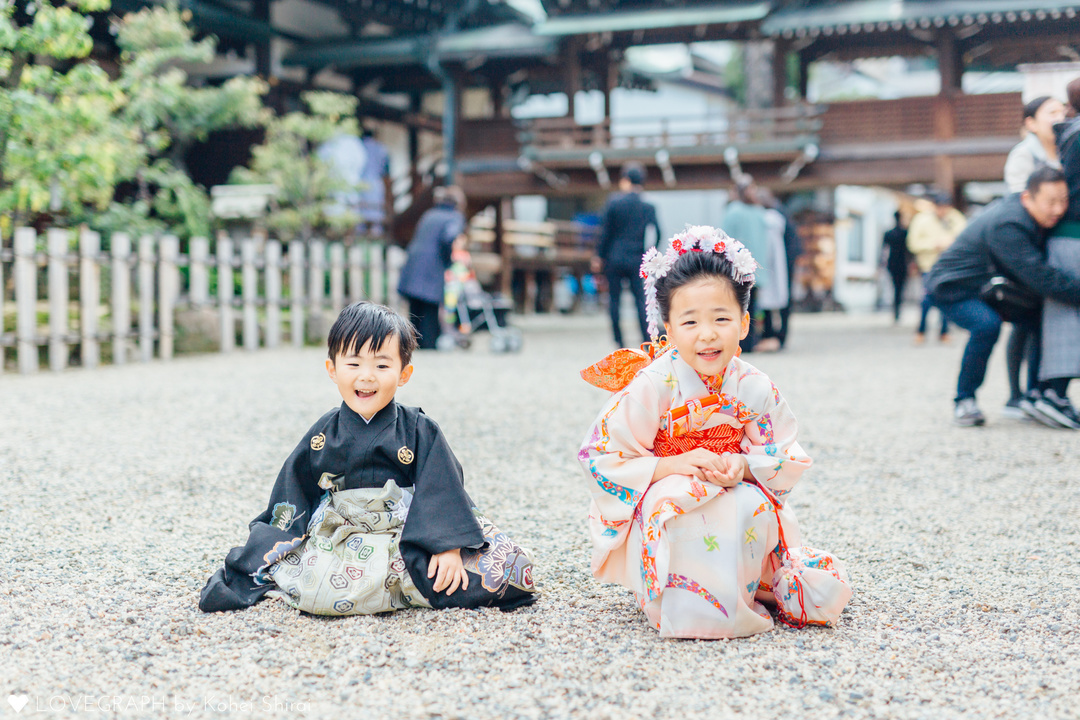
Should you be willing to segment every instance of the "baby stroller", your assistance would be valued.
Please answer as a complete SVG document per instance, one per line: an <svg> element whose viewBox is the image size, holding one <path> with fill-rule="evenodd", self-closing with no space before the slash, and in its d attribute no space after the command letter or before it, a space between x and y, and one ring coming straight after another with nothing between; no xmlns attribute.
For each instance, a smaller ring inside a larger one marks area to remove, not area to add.
<svg viewBox="0 0 1080 720"><path fill-rule="evenodd" d="M466 348L471 346L473 334L486 328L490 335L489 347L492 353L519 352L524 344L521 331L509 326L507 320L511 305L502 298L496 298L482 289L471 268L471 259L467 251L459 247L453 251L451 267L446 271L444 299L443 330L437 341L437 348L441 351L451 351L457 347Z"/></svg>

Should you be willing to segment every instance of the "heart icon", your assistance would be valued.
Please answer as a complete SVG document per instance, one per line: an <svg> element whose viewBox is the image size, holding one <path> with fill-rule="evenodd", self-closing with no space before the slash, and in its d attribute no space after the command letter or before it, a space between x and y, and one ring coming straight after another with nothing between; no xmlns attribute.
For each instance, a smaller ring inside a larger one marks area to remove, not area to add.
<svg viewBox="0 0 1080 720"><path fill-rule="evenodd" d="M9 703L17 713L22 711L29 699L27 695L23 694L21 695L9 695L7 699Z"/></svg>

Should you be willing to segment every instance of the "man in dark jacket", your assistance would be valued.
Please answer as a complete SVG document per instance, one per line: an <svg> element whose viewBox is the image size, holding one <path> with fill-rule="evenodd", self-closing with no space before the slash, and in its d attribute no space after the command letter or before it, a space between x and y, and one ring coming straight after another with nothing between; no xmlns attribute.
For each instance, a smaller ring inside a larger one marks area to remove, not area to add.
<svg viewBox="0 0 1080 720"><path fill-rule="evenodd" d="M970 331L958 381L954 422L964 426L981 425L986 421L975 401L975 393L984 380L987 363L999 335L1002 318L979 297L980 289L996 274L1004 275L1039 296L1050 297L1072 304L1080 304L1080 279L1048 265L1045 256L1047 230L1055 226L1064 214L1068 203L1068 192L1062 171L1043 166L1032 173L1025 191L1005 197L979 215L940 257L926 277L927 288L947 319Z"/></svg>
<svg viewBox="0 0 1080 720"><path fill-rule="evenodd" d="M898 210L895 214L895 226L884 234L883 245L887 250L886 268L893 284L894 293L893 306L895 322L899 324L904 290L909 272L909 268L912 258L907 246L907 229L903 222L902 213Z"/></svg>
<svg viewBox="0 0 1080 720"><path fill-rule="evenodd" d="M624 347L620 323L620 304L624 279L628 283L636 303L640 328L644 341L649 341L643 282L639 274L642 257L645 251L646 230L650 226L655 228L658 244L661 238L655 207L641 198L645 175L643 166L629 163L623 170L620 182L620 192L610 199L604 211L601 235L596 258L593 262L593 272L603 271L607 281L609 297L609 308L615 342L618 347Z"/></svg>
<svg viewBox="0 0 1080 720"><path fill-rule="evenodd" d="M464 210L467 202L463 191L457 186L448 186L435 189L435 206L422 215L407 250L408 257L399 277L398 293L409 300L410 319L419 333L419 348L435 350L440 332L440 306L443 301L445 272L451 262L452 243L465 229Z"/></svg>

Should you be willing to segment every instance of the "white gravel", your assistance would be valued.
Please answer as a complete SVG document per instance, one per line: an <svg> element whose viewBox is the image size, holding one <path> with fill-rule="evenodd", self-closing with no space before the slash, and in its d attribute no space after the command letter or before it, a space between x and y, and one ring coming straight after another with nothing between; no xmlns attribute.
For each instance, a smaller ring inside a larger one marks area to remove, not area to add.
<svg viewBox="0 0 1080 720"><path fill-rule="evenodd" d="M964 429L950 425L951 398L962 345L911 347L911 327L893 328L885 317L797 316L787 352L751 358L774 379L800 416L803 443L817 463L792 496L806 540L846 559L857 591L837 630L777 630L755 638L719 642L662 640L647 626L627 591L591 580L584 523L588 497L574 452L605 395L579 379L576 372L611 349L603 317L529 319L523 354L497 357L484 351L418 357L416 374L399 399L422 407L441 424L464 466L468 489L493 517L535 553L541 600L519 612L413 610L385 616L332 619L304 616L269 600L241 613L203 615L195 607L199 589L265 502L278 468L309 424L338 401L317 349L192 357L171 362L0 380L0 716L49 714L155 717L574 718L882 718L1077 717L1080 696L1079 435L998 418L1006 390L999 348L980 400L991 421L986 428Z"/></svg>

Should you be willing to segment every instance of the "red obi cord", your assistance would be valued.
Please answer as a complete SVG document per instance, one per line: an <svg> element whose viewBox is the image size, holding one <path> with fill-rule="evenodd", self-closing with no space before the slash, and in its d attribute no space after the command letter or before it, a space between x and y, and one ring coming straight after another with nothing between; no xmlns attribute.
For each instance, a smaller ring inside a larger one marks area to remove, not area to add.
<svg viewBox="0 0 1080 720"><path fill-rule="evenodd" d="M705 448L717 454L729 453L736 454L741 452L740 443L743 434L741 429L727 425L718 425L713 427L697 431L676 437L672 437L662 430L658 432L654 440L653 454L658 457L668 457L685 453L697 448Z"/></svg>

